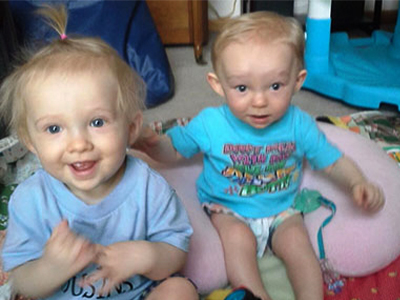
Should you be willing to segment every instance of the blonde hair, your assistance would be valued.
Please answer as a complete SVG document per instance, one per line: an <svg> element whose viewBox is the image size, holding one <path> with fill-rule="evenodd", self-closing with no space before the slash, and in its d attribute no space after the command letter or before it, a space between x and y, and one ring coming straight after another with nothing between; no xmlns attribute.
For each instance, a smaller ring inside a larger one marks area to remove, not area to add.
<svg viewBox="0 0 400 300"><path fill-rule="evenodd" d="M28 138L28 132L26 118L27 113L25 105L28 96L27 87L31 83L50 76L55 72L60 72L66 76L72 76L78 72L96 72L103 71L110 72L115 78L118 85L118 93L117 102L118 110L129 120L133 118L135 114L143 108L146 95L146 87L144 82L141 78L119 55L113 48L99 38L81 37L66 37L67 12L64 6L53 7L46 6L38 10L39 14L43 16L45 20L60 36L34 54L12 72L4 81L0 89L0 115L6 122L13 133L17 133L22 140Z"/></svg>
<svg viewBox="0 0 400 300"><path fill-rule="evenodd" d="M212 47L211 57L214 71L218 72L220 54L226 47L232 43L243 43L247 42L251 39L256 39L261 41L270 43L275 42L281 42L285 43L291 47L298 63L299 70L303 68L304 64L303 60L305 43L304 38L304 33L301 26L297 20L291 17L282 16L276 13L265 11L258 11L260 12L247 13L235 18L231 19L222 27L221 31L216 38Z"/></svg>

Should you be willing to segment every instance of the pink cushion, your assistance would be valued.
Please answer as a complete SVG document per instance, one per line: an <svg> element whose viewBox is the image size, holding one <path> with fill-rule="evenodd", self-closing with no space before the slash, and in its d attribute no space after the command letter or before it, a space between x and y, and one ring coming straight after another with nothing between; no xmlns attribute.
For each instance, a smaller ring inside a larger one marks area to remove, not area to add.
<svg viewBox="0 0 400 300"><path fill-rule="evenodd" d="M379 184L384 190L387 202L384 208L379 214L371 215L363 212L353 205L347 194L334 184L315 172L306 167L302 187L318 190L323 196L334 201L337 207L337 214L323 231L326 253L334 268L343 275L359 276L366 275L386 266L400 254L400 169L379 146L363 137L349 131L334 126L321 123L320 128L326 133L327 137L347 155L357 162L365 173L367 177ZM191 246L185 272L198 286L200 293L208 293L215 289L223 287L227 283L221 243L216 232L208 218L202 210L197 199L195 188L195 182L202 168L201 157L197 157L174 167L164 167L153 162L143 155L139 154L163 175L176 190L187 208L194 230ZM318 254L317 239L317 232L324 219L329 215L330 211L324 208L320 208L304 217L315 249Z"/></svg>
<svg viewBox="0 0 400 300"><path fill-rule="evenodd" d="M394 161L375 143L357 134L335 126L321 123L320 127L325 133L331 142L337 145L345 154L356 162L367 178L379 185L383 188L387 203L381 212L372 215L361 210L355 206L347 193L333 184L320 174L306 170L303 181L303 187L318 190L325 197L335 202L337 209L337 213L330 223L323 230L326 254L332 265L340 274L350 276L361 276L370 274L386 266L400 255L400 169ZM329 214L329 210L321 208L305 217L305 222L308 229L315 249L317 250L317 232L320 225Z"/></svg>
<svg viewBox="0 0 400 300"><path fill-rule="evenodd" d="M182 200L188 212L194 231L191 241L187 264L184 271L185 275L195 282L201 294L207 294L228 284L226 273L221 242L216 231L207 216L202 209L198 200L195 185L196 180L200 173L202 168L202 160L200 155L190 160L185 161L173 167L166 167L156 163L142 153L134 152L134 155L141 158L146 161L154 168L162 174L166 179L175 189L177 193Z"/></svg>

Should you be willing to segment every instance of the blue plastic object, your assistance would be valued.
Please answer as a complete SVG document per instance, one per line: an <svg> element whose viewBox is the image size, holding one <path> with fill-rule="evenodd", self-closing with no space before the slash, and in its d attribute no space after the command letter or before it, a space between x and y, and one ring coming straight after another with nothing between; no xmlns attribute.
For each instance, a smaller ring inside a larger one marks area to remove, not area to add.
<svg viewBox="0 0 400 300"><path fill-rule="evenodd" d="M382 31L374 31L370 38L359 38L349 39L348 35L343 32L330 34L330 19L314 19L308 18L306 22L306 30L307 34L306 43L305 62L308 74L303 87L356 106L377 109L381 103L396 105L400 112L400 8L394 33Z"/></svg>
<svg viewBox="0 0 400 300"><path fill-rule="evenodd" d="M147 93L146 106L151 107L166 101L174 94L174 78L162 43L145 1L139 0L135 1L71 0L44 1L40 0L12 0L10 6L13 16L23 44L39 41L48 41L58 37L33 11L43 4L63 4L67 7L69 15L67 33L88 36L95 36L100 37L114 47L130 66L138 72L147 84Z"/></svg>
<svg viewBox="0 0 400 300"><path fill-rule="evenodd" d="M262 300L254 295L251 291L246 288L239 288L234 290L223 300Z"/></svg>
<svg viewBox="0 0 400 300"><path fill-rule="evenodd" d="M236 290L238 291L234 291L228 295L225 299L226 300L244 300L246 295L246 291L244 290Z"/></svg>

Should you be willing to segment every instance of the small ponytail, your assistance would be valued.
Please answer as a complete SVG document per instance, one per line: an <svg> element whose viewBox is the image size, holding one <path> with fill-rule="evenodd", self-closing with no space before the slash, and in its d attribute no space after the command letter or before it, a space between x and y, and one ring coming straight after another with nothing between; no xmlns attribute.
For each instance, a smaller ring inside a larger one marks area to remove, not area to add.
<svg viewBox="0 0 400 300"><path fill-rule="evenodd" d="M36 13L42 16L47 24L53 28L59 35L62 41L63 40L67 38L66 31L67 26L68 16L67 10L64 5L53 6L49 5L44 5L36 11Z"/></svg>

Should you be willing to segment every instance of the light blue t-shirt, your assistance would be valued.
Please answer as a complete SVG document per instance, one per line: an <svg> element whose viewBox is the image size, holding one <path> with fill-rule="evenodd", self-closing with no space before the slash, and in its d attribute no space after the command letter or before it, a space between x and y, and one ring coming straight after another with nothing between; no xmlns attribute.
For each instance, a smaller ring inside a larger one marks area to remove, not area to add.
<svg viewBox="0 0 400 300"><path fill-rule="evenodd" d="M202 203L211 202L223 205L245 217L252 218L262 218L275 215L287 209L292 205L300 184L304 157L314 169L321 169L329 166L342 156L341 152L328 142L324 134L319 130L315 121L306 113L294 106L290 106L284 116L278 121L263 129L257 129L240 120L233 115L228 106L225 104L219 107L205 109L201 112L184 127L180 126L170 129L167 133L170 137L175 148L181 155L188 158L199 152L203 153L204 168L197 181L198 197Z"/></svg>
<svg viewBox="0 0 400 300"><path fill-rule="evenodd" d="M142 161L128 155L126 169L123 177L114 190L99 203L95 205L88 205L74 196L62 183L43 170L39 170L31 177L19 185L12 195L9 205L9 221L7 233L2 253L4 268L8 271L31 260L39 259L42 255L44 246L51 234L53 229L64 219L68 220L70 229L96 244L107 245L123 241L138 240L167 243L188 252L189 242L192 231L186 211L175 192L161 176ZM80 299L98 299L98 287L91 286L84 289L78 286L79 279L93 271L96 266L91 265L69 280L53 295L47 299L67 300ZM109 299L136 299L143 290L150 285L152 281L142 276L133 276L112 291L112 297L105 297Z"/></svg>

